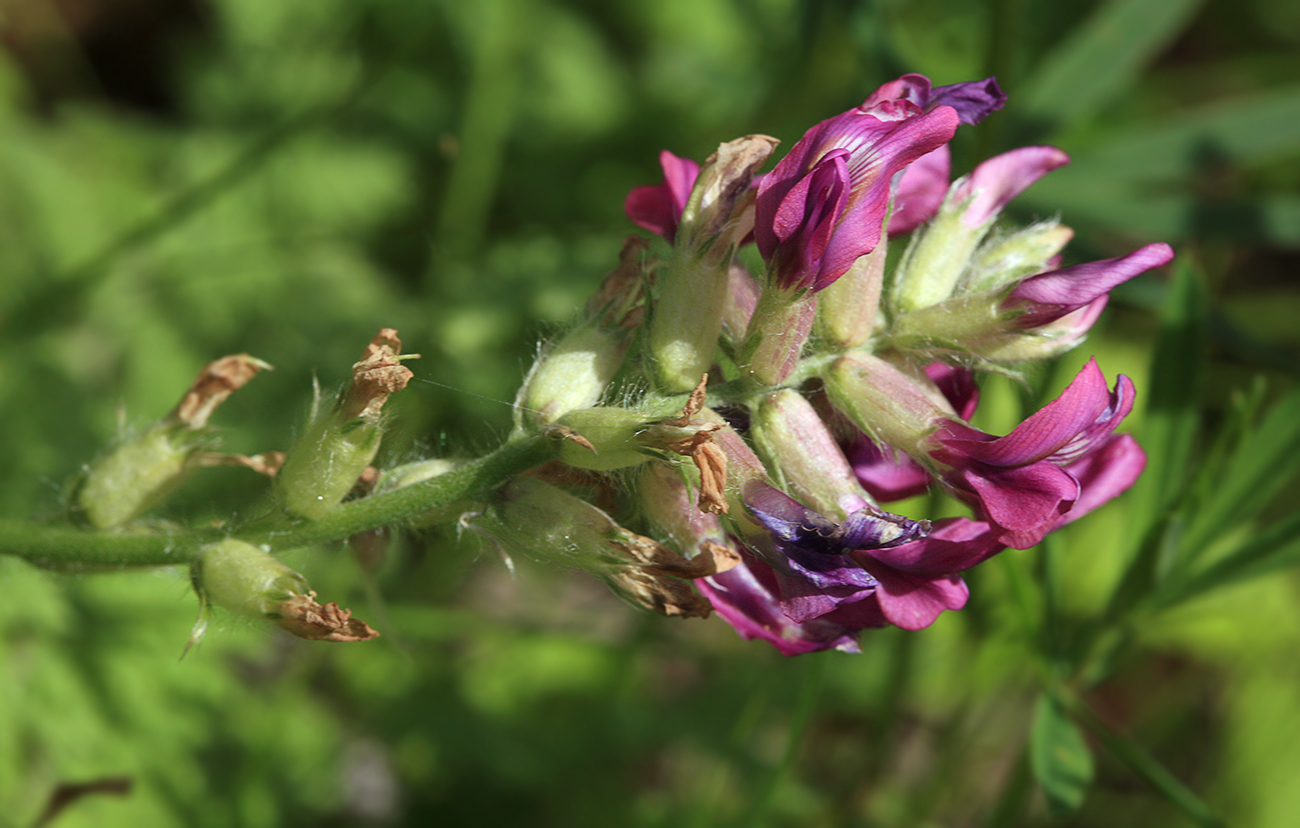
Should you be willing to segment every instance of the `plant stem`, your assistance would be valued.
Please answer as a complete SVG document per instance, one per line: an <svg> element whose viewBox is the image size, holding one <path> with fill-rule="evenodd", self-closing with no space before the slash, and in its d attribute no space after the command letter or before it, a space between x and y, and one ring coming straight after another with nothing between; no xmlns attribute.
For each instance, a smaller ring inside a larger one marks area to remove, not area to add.
<svg viewBox="0 0 1300 828"><path fill-rule="evenodd" d="M543 437L534 437L508 442L491 453L449 473L403 488L343 504L322 518L314 521L292 520L281 514L266 516L234 530L234 537L280 550L345 538L355 533L407 521L419 515L468 498L478 497L510 478L552 458L555 446ZM134 532L84 530L71 527L0 518L0 553L22 557L41 567L70 571L177 565L187 565L202 546L230 534L228 530L169 529Z"/></svg>

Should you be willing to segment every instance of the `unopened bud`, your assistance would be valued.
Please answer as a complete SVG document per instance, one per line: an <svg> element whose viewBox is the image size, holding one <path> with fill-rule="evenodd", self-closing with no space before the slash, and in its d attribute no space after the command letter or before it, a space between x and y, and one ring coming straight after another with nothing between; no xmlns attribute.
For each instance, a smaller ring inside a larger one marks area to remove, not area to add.
<svg viewBox="0 0 1300 828"><path fill-rule="evenodd" d="M620 368L626 347L626 332L621 330L606 330L593 323L586 323L571 331L552 347L545 348L528 375L520 392L519 414L542 424L551 423L569 411L593 407L599 403L608 385Z"/></svg>
<svg viewBox="0 0 1300 828"><path fill-rule="evenodd" d="M665 615L702 618L711 607L690 585L688 580L720 571L713 557L688 559L650 538L631 532L617 523L604 511L569 493L535 478L517 478L501 489L490 516L474 518L483 533L508 547L581 567L604 579L616 592L645 607Z"/></svg>
<svg viewBox="0 0 1300 828"><path fill-rule="evenodd" d="M913 375L878 357L860 352L851 352L836 360L824 377L827 394L834 407L877 444L897 448L921 460L928 460L928 451L932 448L930 436L942 421L957 416L938 387L921 372Z"/></svg>
<svg viewBox="0 0 1300 828"><path fill-rule="evenodd" d="M822 342L835 350L845 350L863 345L871 336L876 324L887 256L887 236L882 236L878 245L869 253L858 258L845 274L818 294L818 310L816 330Z"/></svg>
<svg viewBox="0 0 1300 828"><path fill-rule="evenodd" d="M647 278L644 271L646 242L637 236L625 240L618 266L607 275L598 290L587 303L583 320L554 344L543 346L517 397L516 425L521 428L525 420L548 425L567 412L597 405L622 364L630 332L639 325L644 312L643 300Z"/></svg>
<svg viewBox="0 0 1300 828"><path fill-rule="evenodd" d="M597 408L573 412L561 419L555 432L564 439L561 445L561 460L574 467L604 471L639 465L654 457L677 455L690 458L700 473L700 508L717 513L726 512L728 507L723 492L726 485L726 456L712 443L713 434L724 426L720 419L704 408L708 377L704 374L686 400L678 416L649 420L644 418L646 414L627 409Z"/></svg>
<svg viewBox="0 0 1300 828"><path fill-rule="evenodd" d="M801 288L785 288L770 282L765 288L753 315L739 361L742 370L746 375L762 385L777 386L784 382L796 368L812 329L817 307L817 293Z"/></svg>
<svg viewBox="0 0 1300 828"><path fill-rule="evenodd" d="M995 238L985 243L976 254L963 285L966 291L978 293L997 290L1018 283L1027 277L1043 272L1073 237L1073 229L1054 220L1035 224L1000 238Z"/></svg>
<svg viewBox="0 0 1300 828"><path fill-rule="evenodd" d="M959 182L954 186L938 215L927 225L915 233L895 273L891 304L898 313L912 311L939 303L953 295L977 247L989 229L989 225L969 226L962 219L970 200L954 203L953 196Z"/></svg>
<svg viewBox="0 0 1300 828"><path fill-rule="evenodd" d="M840 448L818 413L803 396L787 388L763 399L752 423L751 432L757 449L767 460L778 482L797 499L820 513L840 519L860 509L870 501Z"/></svg>
<svg viewBox="0 0 1300 828"><path fill-rule="evenodd" d="M729 289L731 260L735 249L753 227L753 194L751 186L754 170L764 162L777 142L764 136L750 136L725 144L703 165L683 214L673 254L659 281L658 295L650 325L648 349L653 363L653 375L661 391L673 393L687 392L712 365L719 340Z"/></svg>

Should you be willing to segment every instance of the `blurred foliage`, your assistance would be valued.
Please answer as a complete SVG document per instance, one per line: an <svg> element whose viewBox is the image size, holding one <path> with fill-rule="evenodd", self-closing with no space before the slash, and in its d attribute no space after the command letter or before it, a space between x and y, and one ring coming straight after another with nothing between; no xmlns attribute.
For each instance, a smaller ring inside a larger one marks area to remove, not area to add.
<svg viewBox="0 0 1300 828"><path fill-rule="evenodd" d="M0 514L36 518L58 513L62 483L116 434L165 413L206 360L244 350L278 366L234 397L218 416L227 450L251 453L286 446L305 412L313 379L335 386L378 326L399 328L421 379L398 402L389 459L483 449L509 428L509 400L539 336L557 329L617 258L627 189L657 179L660 148L702 158L720 141L760 131L788 142L902 72L919 71L944 84L996 73L1011 97L1007 109L957 137L955 169L1025 142L1055 142L1075 158L1020 199L1021 217L1057 213L1079 232L1070 255L1094 259L1158 239L1174 243L1202 286L1203 331L1180 341L1167 310L1156 369L1175 390L1170 409L1133 417L1132 427L1162 446L1160 480L1190 486L1201 503L1205 559L1165 559L1151 516L1175 502L1157 482L1087 519L1041 550L1007 553L971 574L972 603L924 632L868 634L862 654L783 659L721 624L645 618L582 578L526 565L513 577L470 542L435 534L400 541L372 585L340 549L305 550L293 561L318 587L385 630L379 643L346 648L307 644L230 620L178 663L197 604L175 572L55 576L0 557L0 824L34 825L57 785L129 777L129 795L90 794L69 804L52 824L237 826L442 824L906 826L1048 824L1048 802L1033 789L1026 740L1109 746L1099 733L1122 734L1233 824L1289 827L1300 810L1299 612L1293 572L1207 594L1233 554L1264 572L1295 534L1252 548L1253 515L1287 518L1299 493L1286 468L1242 461L1297 455L1284 422L1251 441L1300 367L1295 271L1300 240L1300 13L1289 0L986 1L618 0L279 0L0 2L7 57L0 65L0 458ZM1089 355L1151 389L1148 359L1170 288L1156 275L1118 290L1103 328L1042 383L1053 394ZM1065 825L1184 826L1189 811L1122 746L1096 751L1095 784ZM1109 613L1127 613L1129 646L1085 694L1103 729L1074 730L1070 706L1037 690ZM242 470L217 469L184 487L163 517L215 521L264 484ZM1174 574L1163 606L1116 605L1136 560ZM985 388L984 425L1007 428L1026 401L1015 386ZM1067 801L1078 756L1057 759Z"/></svg>

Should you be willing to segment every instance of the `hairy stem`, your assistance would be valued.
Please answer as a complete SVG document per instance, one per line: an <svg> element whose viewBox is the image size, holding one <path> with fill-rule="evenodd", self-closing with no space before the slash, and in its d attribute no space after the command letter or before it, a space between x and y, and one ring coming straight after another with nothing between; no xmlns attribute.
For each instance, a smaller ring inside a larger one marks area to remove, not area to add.
<svg viewBox="0 0 1300 828"><path fill-rule="evenodd" d="M408 521L422 514L487 492L509 478L547 461L555 452L554 445L542 437L535 437L506 443L493 452L451 472L398 490L345 503L317 521L296 520L281 514L268 515L234 529L233 537L279 550L342 539L359 532ZM200 530L183 528L104 532L0 518L0 553L22 557L41 567L71 571L86 571L188 564L203 545L233 533L228 529Z"/></svg>

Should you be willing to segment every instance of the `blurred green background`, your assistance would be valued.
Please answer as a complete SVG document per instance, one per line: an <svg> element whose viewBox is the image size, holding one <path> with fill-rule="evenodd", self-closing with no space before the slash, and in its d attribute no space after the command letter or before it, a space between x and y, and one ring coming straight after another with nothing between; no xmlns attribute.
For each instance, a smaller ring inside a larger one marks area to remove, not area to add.
<svg viewBox="0 0 1300 828"><path fill-rule="evenodd" d="M890 0L883 2L763 0L0 0L0 425L0 515L55 517L65 481L125 428L166 413L205 361L243 351L275 364L217 414L225 449L246 454L287 446L308 405L313 377L334 388L379 326L398 327L420 380L396 399L386 461L486 450L507 433L514 391L540 337L558 328L612 265L629 226L620 209L628 188L657 180L660 148L702 159L721 141L761 131L787 143L903 72L925 72L939 85L996 74L1011 98L1005 110L957 136L954 172L1022 143L1056 143L1075 158L1015 203L1020 219L1058 214L1078 231L1070 261L1117 255L1148 241L1170 241L1208 287L1211 309L1202 427L1213 435L1233 395L1264 379L1275 390L1294 381L1300 344L1300 6L1289 0ZM1098 750L1097 782L1077 814L1055 822L1025 781L1023 751L1041 668L1019 585L1039 553L1009 552L971 573L972 602L922 633L867 633L862 653L783 658L762 644L741 642L721 620L683 622L647 616L623 605L588 577L520 562L517 576L474 539L434 533L398 541L372 585L342 548L307 549L289 556L325 597L350 606L386 636L366 646L313 645L223 616L200 648L177 661L198 608L181 572L55 575L0 557L0 824L34 825L59 784L131 779L129 795L87 794L50 822L60 826L525 825L536 826L1179 826L1193 823L1109 752ZM1116 673L1090 693L1091 705L1235 825L1291 827L1300 811L1300 582L1289 572L1224 591L1151 620ZM1058 545L1065 617L1097 616L1123 567L1138 516L1124 499L1064 532ZM1158 273L1122 288L1091 339L1041 380L1058 390L1088 357L1144 386L1165 280ZM244 470L214 469L183 487L161 517L199 523L229 518L266 485ZM1009 382L990 384L982 417L991 430L1013 424L1020 396Z"/></svg>

